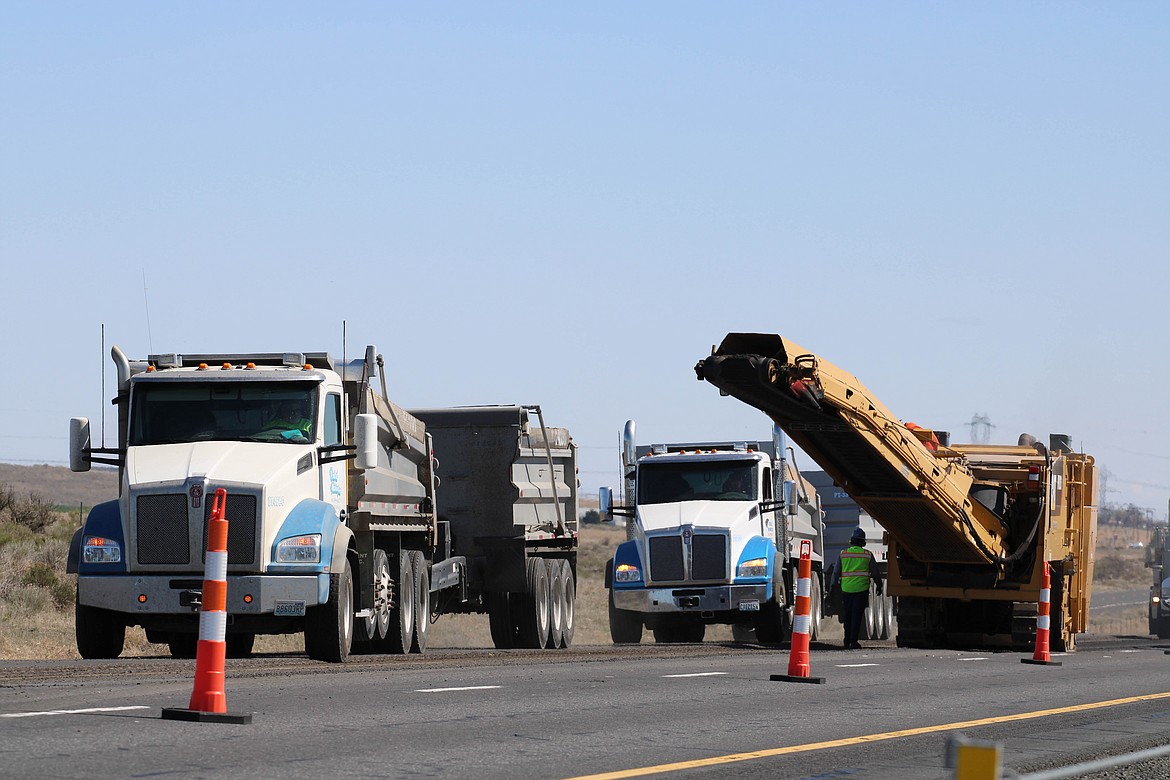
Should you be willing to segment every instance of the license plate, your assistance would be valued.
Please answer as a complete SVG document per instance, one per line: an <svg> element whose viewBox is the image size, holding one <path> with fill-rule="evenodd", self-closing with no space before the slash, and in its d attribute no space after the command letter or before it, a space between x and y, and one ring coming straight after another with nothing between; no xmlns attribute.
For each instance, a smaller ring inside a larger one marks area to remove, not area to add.
<svg viewBox="0 0 1170 780"><path fill-rule="evenodd" d="M306 613L306 601L278 601L275 603L274 615L279 616L304 616Z"/></svg>
<svg viewBox="0 0 1170 780"><path fill-rule="evenodd" d="M745 612L758 612L760 609L760 605L758 600L749 600L747 601L741 601L739 605L739 610Z"/></svg>

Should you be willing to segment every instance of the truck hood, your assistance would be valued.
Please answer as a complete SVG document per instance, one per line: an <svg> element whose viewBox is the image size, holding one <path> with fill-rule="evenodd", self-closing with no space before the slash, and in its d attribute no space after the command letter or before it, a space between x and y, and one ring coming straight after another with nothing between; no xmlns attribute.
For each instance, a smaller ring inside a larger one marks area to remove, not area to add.
<svg viewBox="0 0 1170 780"><path fill-rule="evenodd" d="M183 483L190 477L205 477L213 483L217 481L232 484L252 484L269 485L280 480L280 476L290 477L296 474L296 462L312 451L312 446L274 445L269 443L209 441L180 444L157 445L128 448L126 460L126 478L128 487L161 483Z"/></svg>
<svg viewBox="0 0 1170 780"><path fill-rule="evenodd" d="M758 525L758 513L752 520L752 510L757 506L755 501L687 501L673 503L641 505L637 510L642 529L646 533L688 525L710 528L723 528L732 529L739 525L747 523L750 519Z"/></svg>

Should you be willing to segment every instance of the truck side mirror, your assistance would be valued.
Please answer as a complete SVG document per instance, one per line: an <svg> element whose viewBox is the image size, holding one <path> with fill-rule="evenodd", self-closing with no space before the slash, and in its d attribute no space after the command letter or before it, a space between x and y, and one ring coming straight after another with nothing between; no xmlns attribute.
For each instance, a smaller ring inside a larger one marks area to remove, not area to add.
<svg viewBox="0 0 1170 780"><path fill-rule="evenodd" d="M69 460L71 472L88 472L91 468L91 464L86 455L91 447L91 439L89 418L81 417L70 418L69 439Z"/></svg>
<svg viewBox="0 0 1170 780"><path fill-rule="evenodd" d="M357 414L354 432L354 441L356 453L355 462L355 467L360 470L368 470L376 467L378 463L378 418L376 414Z"/></svg>
<svg viewBox="0 0 1170 780"><path fill-rule="evenodd" d="M603 522L611 522L613 518L612 510L613 506L612 491L610 487L599 487L599 512Z"/></svg>
<svg viewBox="0 0 1170 780"><path fill-rule="evenodd" d="M790 516L796 516L798 512L798 507L799 495L795 481L785 481L783 487L785 510L786 514Z"/></svg>

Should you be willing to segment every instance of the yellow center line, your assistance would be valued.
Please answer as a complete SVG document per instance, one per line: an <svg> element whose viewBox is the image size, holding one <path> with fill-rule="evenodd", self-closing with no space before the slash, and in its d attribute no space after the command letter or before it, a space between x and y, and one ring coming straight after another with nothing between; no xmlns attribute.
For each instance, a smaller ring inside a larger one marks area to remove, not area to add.
<svg viewBox="0 0 1170 780"><path fill-rule="evenodd" d="M707 758L573 777L565 780L614 780L735 763L763 758L780 756L921 735L957 729L970 728L1086 711L1142 702L1170 698L1170 692L1157 693L1016 714L978 719L839 739L827 741L716 756Z"/></svg>

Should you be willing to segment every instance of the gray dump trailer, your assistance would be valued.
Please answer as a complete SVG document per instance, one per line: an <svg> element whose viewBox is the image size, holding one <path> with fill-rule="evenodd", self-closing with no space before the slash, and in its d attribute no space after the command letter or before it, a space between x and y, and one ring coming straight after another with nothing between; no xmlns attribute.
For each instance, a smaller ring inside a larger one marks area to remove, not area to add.
<svg viewBox="0 0 1170 780"><path fill-rule="evenodd" d="M456 612L487 612L493 641L497 648L526 647L567 647L572 641L575 619L575 588L578 542L578 494L575 447L566 429L545 427L539 406L478 406L458 408L415 410L411 413L425 424L433 443L440 483L437 490L440 525L450 530L442 544L444 556L465 562L464 585L441 600L440 610Z"/></svg>

